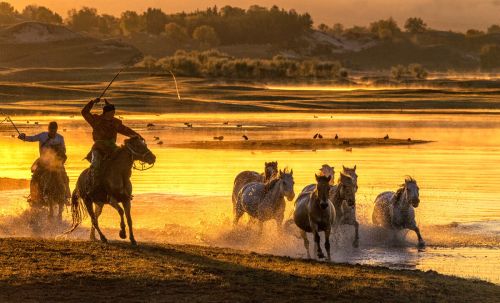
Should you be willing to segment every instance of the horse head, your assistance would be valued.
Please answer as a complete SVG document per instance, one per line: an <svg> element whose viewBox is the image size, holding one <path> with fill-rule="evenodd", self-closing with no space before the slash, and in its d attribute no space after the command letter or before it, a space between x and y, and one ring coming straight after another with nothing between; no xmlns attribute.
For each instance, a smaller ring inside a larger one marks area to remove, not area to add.
<svg viewBox="0 0 500 303"><path fill-rule="evenodd" d="M285 196L289 201L291 201L295 198L294 188L293 169L289 172L285 167L285 170L281 171L280 169L279 174L279 179L281 182L281 190Z"/></svg>
<svg viewBox="0 0 500 303"><path fill-rule="evenodd" d="M355 197L356 187L353 178L349 175L342 172L341 171L340 175L338 187L338 191L341 199L346 202L350 207L354 207L355 205Z"/></svg>
<svg viewBox="0 0 500 303"><path fill-rule="evenodd" d="M354 185L354 189L356 193L358 189L358 187L357 180L358 176L356 173L356 166L355 164L353 168L351 168L343 166L343 173L348 175L352 178Z"/></svg>
<svg viewBox="0 0 500 303"><path fill-rule="evenodd" d="M147 146L144 140L138 137L132 137L125 140L125 146L129 151L132 155L134 161L135 160L145 162L150 165L155 163L156 157Z"/></svg>
<svg viewBox="0 0 500 303"><path fill-rule="evenodd" d="M335 173L334 168L335 167L332 167L327 164L323 164L321 168L319 169L320 173L320 176L331 177L331 182L333 182Z"/></svg>
<svg viewBox="0 0 500 303"><path fill-rule="evenodd" d="M267 181L277 176L278 172L278 162L274 162L265 162L265 168L264 173L265 171L265 177L266 181Z"/></svg>
<svg viewBox="0 0 500 303"><path fill-rule="evenodd" d="M317 183L315 191L312 194L315 200L315 202L319 203L319 205L322 209L326 209L328 207L330 187L330 181L332 178L332 176L321 176L315 175L315 176Z"/></svg>
<svg viewBox="0 0 500 303"><path fill-rule="evenodd" d="M405 179L405 184L403 185L404 189L403 194L404 198L403 200L407 203L411 204L415 208L419 206L420 201L419 196L419 188L417 184L416 180L409 176Z"/></svg>

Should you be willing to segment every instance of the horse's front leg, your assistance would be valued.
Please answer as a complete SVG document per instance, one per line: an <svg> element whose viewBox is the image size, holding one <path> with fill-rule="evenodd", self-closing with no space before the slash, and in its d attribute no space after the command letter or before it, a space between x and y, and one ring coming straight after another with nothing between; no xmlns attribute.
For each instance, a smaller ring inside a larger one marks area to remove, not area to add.
<svg viewBox="0 0 500 303"><path fill-rule="evenodd" d="M103 205L100 205L96 204L95 207L95 211L94 213L95 215L97 221L98 219L102 213ZM95 229L93 225L91 227L90 236L90 240L92 241L96 241L95 233Z"/></svg>
<svg viewBox="0 0 500 303"><path fill-rule="evenodd" d="M50 200L48 203L49 211L48 218L50 222L51 220L51 223L54 217L54 213L53 204Z"/></svg>
<svg viewBox="0 0 500 303"><path fill-rule="evenodd" d="M58 215L57 217L60 224L62 221L62 216L64 209L64 203L59 203L58 206Z"/></svg>
<svg viewBox="0 0 500 303"><path fill-rule="evenodd" d="M130 200L127 200L122 202L124 209L125 215L127 220L127 224L129 228L129 238L132 245L137 245L133 232L132 220L131 215L131 204Z"/></svg>
<svg viewBox="0 0 500 303"><path fill-rule="evenodd" d="M101 240L103 243L107 243L107 239L106 238L100 229L98 224L98 220L93 208L93 202L89 200L84 200L84 203L86 207L88 213L91 219L92 224L92 228L95 228L97 231L99 235ZM102 210L102 205L101 208Z"/></svg>
<svg viewBox="0 0 500 303"><path fill-rule="evenodd" d="M279 215L275 220L276 220L277 229L277 233L279 234L283 234L283 223L284 217L283 215Z"/></svg>
<svg viewBox="0 0 500 303"><path fill-rule="evenodd" d="M325 237L325 249L327 253L327 260L330 261L331 261L330 241L331 226L330 227L326 227L328 228L324 231Z"/></svg>
<svg viewBox="0 0 500 303"><path fill-rule="evenodd" d="M314 237L315 249L317 252L317 258L320 259L324 258L324 255L321 248L320 241L320 236L318 230L319 229L317 225L313 223L314 224L311 224L312 229L312 233Z"/></svg>
<svg viewBox="0 0 500 303"><path fill-rule="evenodd" d="M355 235L354 240L352 244L354 248L358 248L359 246L359 223L355 220L353 224L354 226L355 231Z"/></svg>
<svg viewBox="0 0 500 303"><path fill-rule="evenodd" d="M304 246L306 250L307 256L308 259L312 259L311 258L309 250L309 241L307 237L307 233L303 230L301 228L301 235L303 239L304 243Z"/></svg>
<svg viewBox="0 0 500 303"><path fill-rule="evenodd" d="M421 248L425 247L425 242L422 237L419 229L417 226L412 227L414 228L409 228L415 232L418 238L418 247Z"/></svg>
<svg viewBox="0 0 500 303"><path fill-rule="evenodd" d="M120 216L120 229L119 236L121 239L125 239L126 237L126 232L125 227L126 229L124 218L124 211L121 206L120 206L116 200L112 199L110 203L111 206L117 210Z"/></svg>

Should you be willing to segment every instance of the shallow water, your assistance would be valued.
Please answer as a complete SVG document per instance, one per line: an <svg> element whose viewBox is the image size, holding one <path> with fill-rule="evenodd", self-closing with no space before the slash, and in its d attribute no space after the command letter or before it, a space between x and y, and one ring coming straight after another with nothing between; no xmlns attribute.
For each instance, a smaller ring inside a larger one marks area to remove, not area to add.
<svg viewBox="0 0 500 303"><path fill-rule="evenodd" d="M319 114L311 114L225 114L125 116L125 121L146 136L157 158L157 163L153 169L143 172L134 172L134 223L140 240L227 246L249 250L302 257L306 254L301 241L294 236L293 230L282 236L276 234L273 223L266 225L266 237L260 238L243 224L235 230L231 227L232 213L230 198L234 176L241 170L262 170L264 161L277 160L282 168L286 166L294 170L296 195L306 185L313 182L316 170L325 162L335 166L337 175L343 165L350 166L357 165L359 190L357 196L358 218L361 223L361 247L357 250L350 248L351 230L345 227L345 233L334 237L339 242L334 248L334 261L382 265L397 268L413 268L484 279L499 283L500 225L500 202L498 185L500 181L500 120L496 114L439 115L435 114ZM318 131L326 137L382 137L387 134L394 138L409 138L431 140L436 142L421 145L389 147L354 148L352 153L344 150L284 151L198 150L169 148L167 143L194 140L211 140L213 136L225 135L225 140L240 140L243 133L251 138L311 137ZM397 189L406 175L412 175L420 185L421 203L417 211L417 220L428 246L425 251L416 251L414 234L401 235L395 243L393 236L370 225L373 200L379 192ZM48 120L57 119L67 141L69 157L67 168L72 184L87 163L81 160L91 146L89 130L78 117L15 117L15 121L22 122L22 129L30 133L42 130ZM37 153L37 144L24 143L10 137L11 131L4 123L0 128L0 177L29 178L29 168ZM2 191L3 203L0 209L0 234L30 234L11 226L26 207L23 196L27 191ZM102 221L112 239L118 224L118 216L111 210L105 210ZM161 146L154 144L153 136L159 136L165 144ZM193 122L193 129L184 128L183 122ZM293 203L289 201L286 216L291 212ZM146 128L148 122L155 123L154 127ZM41 125L34 126L32 121L39 121ZM238 129L235 124L244 124Z"/></svg>

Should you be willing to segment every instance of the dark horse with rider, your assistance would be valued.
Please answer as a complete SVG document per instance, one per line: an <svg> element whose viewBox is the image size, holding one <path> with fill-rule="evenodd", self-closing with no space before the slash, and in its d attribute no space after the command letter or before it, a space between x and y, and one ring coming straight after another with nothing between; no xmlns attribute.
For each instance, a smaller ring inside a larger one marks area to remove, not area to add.
<svg viewBox="0 0 500 303"><path fill-rule="evenodd" d="M94 143L87 158L91 163L90 167L82 172L79 177L71 198L71 203L73 226L67 233L72 232L82 222L85 212L89 214L92 223L91 238L95 240L95 229L99 234L101 241L106 242L106 238L99 227L98 220L104 204L108 204L117 210L121 218L119 235L122 239L126 238L124 214L129 228L129 238L132 244L137 244L133 234L131 213L132 185L130 180L132 169L136 167L133 162L138 161L152 165L156 162L156 157L148 148L144 139L136 132L123 124L121 120L115 117L115 107L106 101L101 114L95 114L91 113L93 106L101 101L99 97L89 102L82 110L82 116L92 128L92 136ZM118 134L128 137L120 148L116 143Z"/></svg>

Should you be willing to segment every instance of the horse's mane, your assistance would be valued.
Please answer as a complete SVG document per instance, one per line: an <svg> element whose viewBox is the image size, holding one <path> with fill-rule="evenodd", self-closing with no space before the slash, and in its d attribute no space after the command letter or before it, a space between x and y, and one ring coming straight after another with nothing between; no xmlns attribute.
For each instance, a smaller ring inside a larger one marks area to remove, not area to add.
<svg viewBox="0 0 500 303"><path fill-rule="evenodd" d="M264 193L267 193L273 189L273 187L282 179L278 178L280 177L269 180L266 184L265 182Z"/></svg>
<svg viewBox="0 0 500 303"><path fill-rule="evenodd" d="M395 193L390 202L392 203L390 204L394 204L398 201L399 201L403 193L405 188L404 183Z"/></svg>
<svg viewBox="0 0 500 303"><path fill-rule="evenodd" d="M266 183L265 182L264 193L267 193L272 190L275 185L281 180L281 174L276 177L270 180ZM285 168L282 172L283 176L285 174L289 174L290 172L288 168Z"/></svg>
<svg viewBox="0 0 500 303"><path fill-rule="evenodd" d="M416 183L416 181L413 177L409 176L406 176L405 179L405 184L406 182L411 183Z"/></svg>
<svg viewBox="0 0 500 303"><path fill-rule="evenodd" d="M340 203L342 202L340 198L340 190L342 186L345 186L345 184L341 182L342 178L342 176L351 180L351 184L355 185L354 184L351 176L343 173L342 171L338 180L338 184L335 190L334 196L332 201L334 205L338 207L342 205Z"/></svg>
<svg viewBox="0 0 500 303"><path fill-rule="evenodd" d="M409 176L406 176L405 179L405 183L400 185L400 187L395 193L391 201L391 204L393 204L400 200L401 196L403 193L405 189L406 185L406 183L416 183L416 181L413 177Z"/></svg>

